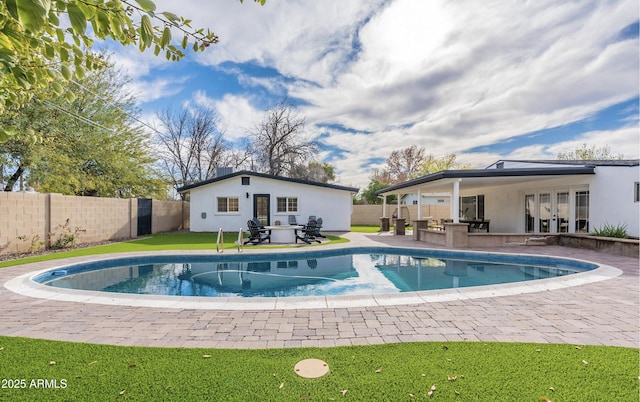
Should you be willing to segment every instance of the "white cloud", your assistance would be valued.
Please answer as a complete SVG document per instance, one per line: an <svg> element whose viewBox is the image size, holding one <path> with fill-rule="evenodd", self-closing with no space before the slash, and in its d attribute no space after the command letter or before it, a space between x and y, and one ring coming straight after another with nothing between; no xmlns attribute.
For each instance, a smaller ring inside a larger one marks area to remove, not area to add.
<svg viewBox="0 0 640 402"><path fill-rule="evenodd" d="M215 101L214 105L221 119L221 125L225 133L225 138L231 141L236 141L245 138L247 134L260 122L263 116L263 112L258 110L253 107L249 98L241 96L231 95L226 95L220 100Z"/></svg>
<svg viewBox="0 0 640 402"><path fill-rule="evenodd" d="M205 3L193 0L181 1L178 9L172 1L158 0L158 9L175 11L192 19L194 27L211 27L220 37L220 42L195 58L198 62L219 70L225 60L237 63L251 62L278 70L287 79L258 77L239 72L238 81L245 90L213 97L203 92L194 93L191 100L216 106L230 138L239 139L258 122L263 113L255 109L258 89L279 95L285 92L308 103L302 109L311 133L329 133L323 139L329 146L344 149L344 156L329 161L336 166L339 178L349 184L366 185L374 157L385 159L392 150L416 144L435 155L457 153L459 161L481 168L499 158L554 158L557 152L575 148L583 143L609 145L614 153L624 153L626 157L638 157L637 118L629 127L603 132L585 133L574 139L559 138L555 145L534 145L503 155L488 153L463 154L468 149L506 141L512 137L585 119L606 107L639 96L639 39L616 40L620 30L638 20L639 4L633 0L505 2L396 0L386 1L335 0L313 1L269 1L262 7L251 1L216 0ZM118 52L119 62L136 80L145 77L147 90L154 79L146 76L170 67L153 57L134 55L136 49ZM150 98L168 95L163 89L178 88L158 80L157 89L145 95ZM349 131L313 128L313 124L343 126Z"/></svg>
<svg viewBox="0 0 640 402"><path fill-rule="evenodd" d="M183 90L181 84L185 82L187 78L183 77L173 81L162 78L154 79L149 81L143 80L135 80L126 85L125 86L125 90L136 97L140 102L144 103L165 98L169 98L179 93Z"/></svg>
<svg viewBox="0 0 640 402"><path fill-rule="evenodd" d="M558 153L571 151L579 148L584 144L590 147L594 146L597 148L609 147L612 155L622 155L626 159L636 159L640 158L640 134L637 125L609 131L593 131L587 132L569 141L565 141L559 142L547 147L546 151L548 155L550 154L552 160L556 157Z"/></svg>

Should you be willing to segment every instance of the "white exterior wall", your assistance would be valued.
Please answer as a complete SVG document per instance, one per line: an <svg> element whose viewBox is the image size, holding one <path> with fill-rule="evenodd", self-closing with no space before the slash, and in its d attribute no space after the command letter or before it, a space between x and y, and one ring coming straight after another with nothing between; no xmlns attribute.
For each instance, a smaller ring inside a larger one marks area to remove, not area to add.
<svg viewBox="0 0 640 402"><path fill-rule="evenodd" d="M349 231L352 205L352 194L347 191L253 176L248 175L243 177L250 177L250 185L241 185L242 175L234 177L192 189L190 200L190 230L194 232L216 232L221 228L225 231L237 231L241 228L247 230L247 221L253 217L253 194L270 194L270 206L271 224L278 220L287 225L289 213L277 213L276 197L298 197L298 212L294 214L300 223L306 223L310 214L323 219L323 231ZM239 197L239 213L217 213L217 197ZM206 218L202 218L202 213L206 213Z"/></svg>
<svg viewBox="0 0 640 402"><path fill-rule="evenodd" d="M640 203L634 202L634 183L640 181L640 166L625 167L597 166L594 179L590 186L590 230L600 227L605 223L616 226L626 224L628 235L636 237L640 236Z"/></svg>
<svg viewBox="0 0 640 402"><path fill-rule="evenodd" d="M531 193L537 194L554 190L570 190L570 201L574 200L575 189L582 189L589 186L595 175L586 175L569 178L557 178L540 180L534 182L530 181L519 184L504 185L474 189L467 189L461 192L461 196L468 196L484 194L485 198L485 219L490 219L490 233L523 233L525 229L524 195Z"/></svg>

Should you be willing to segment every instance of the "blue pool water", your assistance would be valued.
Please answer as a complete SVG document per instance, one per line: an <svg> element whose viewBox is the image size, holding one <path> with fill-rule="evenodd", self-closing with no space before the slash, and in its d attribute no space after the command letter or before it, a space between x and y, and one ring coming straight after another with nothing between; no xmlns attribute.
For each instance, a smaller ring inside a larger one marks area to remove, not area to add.
<svg viewBox="0 0 640 402"><path fill-rule="evenodd" d="M456 252L439 250L420 250L389 248L352 248L301 253L214 255L183 255L118 258L64 267L38 275L34 280L53 287L138 294L222 297L262 297L382 294L508 283L563 276L594 269L596 265L578 261L550 257Z"/></svg>

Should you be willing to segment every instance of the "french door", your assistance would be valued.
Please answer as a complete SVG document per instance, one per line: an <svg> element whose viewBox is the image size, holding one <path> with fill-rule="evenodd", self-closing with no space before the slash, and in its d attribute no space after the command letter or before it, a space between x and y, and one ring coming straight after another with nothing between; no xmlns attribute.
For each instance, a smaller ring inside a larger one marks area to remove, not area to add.
<svg viewBox="0 0 640 402"><path fill-rule="evenodd" d="M565 189L560 190L543 190L537 193L529 193L524 195L525 207L525 232L529 233L533 232L548 233L565 233L569 232L569 217L570 210L569 191Z"/></svg>
<svg viewBox="0 0 640 402"><path fill-rule="evenodd" d="M253 216L257 218L262 226L266 226L270 225L270 194L254 194L253 199Z"/></svg>

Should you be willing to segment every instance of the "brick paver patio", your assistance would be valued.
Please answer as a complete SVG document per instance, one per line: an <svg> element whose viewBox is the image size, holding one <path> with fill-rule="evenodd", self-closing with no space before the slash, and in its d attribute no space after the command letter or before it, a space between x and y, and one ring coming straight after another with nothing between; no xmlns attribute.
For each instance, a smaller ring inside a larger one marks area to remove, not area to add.
<svg viewBox="0 0 640 402"><path fill-rule="evenodd" d="M640 324L639 259L555 246L534 247L517 246L483 251L539 254L578 258L616 267L624 272L620 276L594 283L530 293L414 304L383 306L254 310L233 310L120 306L45 299L23 296L0 286L0 335L119 345L137 345L167 347L260 348L321 347L423 341L496 341L605 345L632 347L640 347ZM386 245L422 248L438 248L432 245L411 240L409 236L350 233L351 242L346 246L367 245ZM0 269L0 284L25 273L53 266L52 261Z"/></svg>

